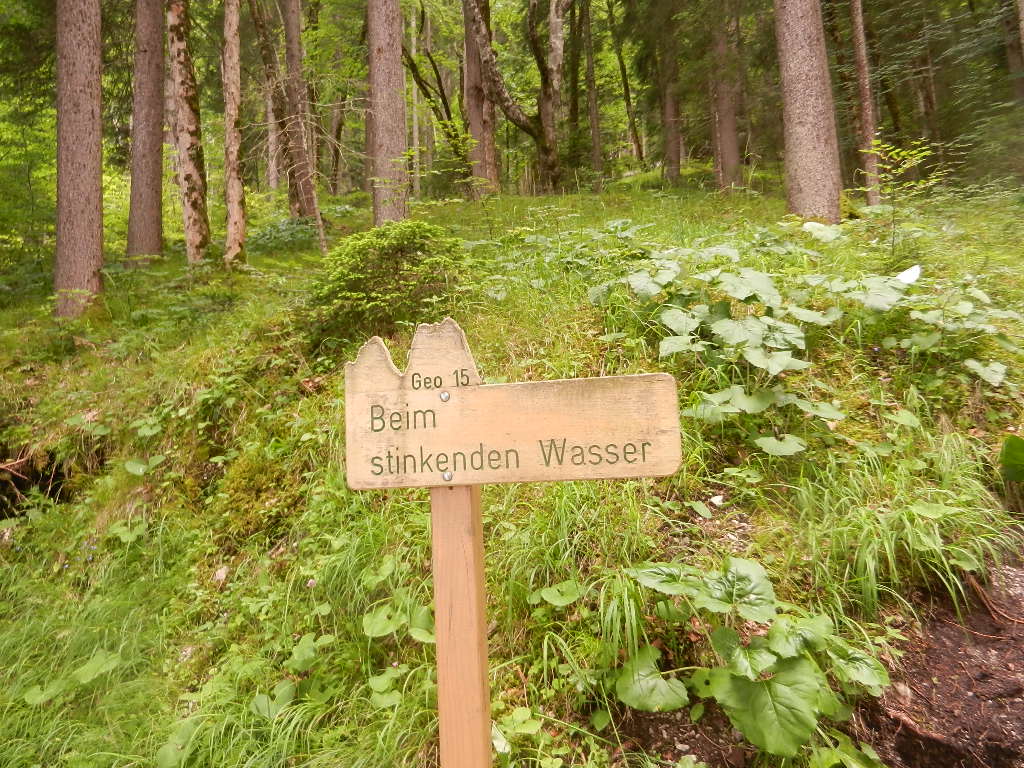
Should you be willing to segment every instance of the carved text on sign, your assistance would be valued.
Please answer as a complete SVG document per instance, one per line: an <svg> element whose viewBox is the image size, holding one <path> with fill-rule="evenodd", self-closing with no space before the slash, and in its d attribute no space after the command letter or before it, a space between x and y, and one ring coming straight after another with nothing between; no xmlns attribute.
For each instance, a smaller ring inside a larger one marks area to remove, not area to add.
<svg viewBox="0 0 1024 768"><path fill-rule="evenodd" d="M375 336L360 350L357 360L346 367L346 432L348 484L358 489L632 477L669 475L677 470L681 457L677 395L673 377L661 374L483 385L461 330L451 319L435 325L420 325L414 338L405 375L396 369L383 342Z"/></svg>

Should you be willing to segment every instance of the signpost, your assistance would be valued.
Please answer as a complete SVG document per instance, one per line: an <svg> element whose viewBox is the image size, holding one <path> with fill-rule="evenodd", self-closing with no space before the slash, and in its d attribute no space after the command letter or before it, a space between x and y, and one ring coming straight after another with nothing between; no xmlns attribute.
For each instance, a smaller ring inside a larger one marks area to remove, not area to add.
<svg viewBox="0 0 1024 768"><path fill-rule="evenodd" d="M494 483L664 476L677 471L681 457L678 403L674 378L659 374L483 385L462 330L452 319L417 327L404 375L397 369L380 337L372 337L360 350L355 361L346 365L346 470L348 486L356 490L409 487L430 487L441 761L442 768L486 768L491 765L490 725L480 484Z"/></svg>

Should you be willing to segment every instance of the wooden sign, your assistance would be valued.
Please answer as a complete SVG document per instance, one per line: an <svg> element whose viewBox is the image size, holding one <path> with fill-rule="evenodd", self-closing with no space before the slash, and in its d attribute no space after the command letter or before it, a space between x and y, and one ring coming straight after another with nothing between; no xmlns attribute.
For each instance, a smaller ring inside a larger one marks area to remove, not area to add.
<svg viewBox="0 0 1024 768"><path fill-rule="evenodd" d="M430 486L441 768L486 768L491 765L490 699L487 678L486 618L480 484L491 483L661 476L675 473L682 457L675 379L664 374L483 385L462 331L452 319L416 328L405 373L398 371L380 337L371 338L360 350L355 362L346 364L346 469L348 485L355 490Z"/></svg>
<svg viewBox="0 0 1024 768"><path fill-rule="evenodd" d="M474 485L492 483L662 476L676 472L681 458L678 405L674 379L665 373L482 386L462 331L453 320L417 329L405 374L397 371L383 342L376 336L363 346L355 362L346 366L346 440L348 485L356 489Z"/></svg>

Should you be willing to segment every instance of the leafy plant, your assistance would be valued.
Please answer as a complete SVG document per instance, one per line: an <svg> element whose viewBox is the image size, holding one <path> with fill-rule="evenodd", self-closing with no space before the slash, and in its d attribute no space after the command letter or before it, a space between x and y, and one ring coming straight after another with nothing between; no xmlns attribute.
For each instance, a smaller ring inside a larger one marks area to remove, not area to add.
<svg viewBox="0 0 1024 768"><path fill-rule="evenodd" d="M628 571L641 585L680 601L677 621L688 626L705 626L720 665L696 668L687 679L665 678L657 665L661 653L650 644L639 649L619 671L614 681L617 699L636 710L661 711L681 708L689 702L688 690L701 699L714 699L745 738L765 752L790 758L810 743L822 720L845 720L850 710L843 698L863 692L878 696L889 681L887 671L876 659L839 638L828 616L781 613L770 579L758 562L730 557L718 571L705 572L680 563L649 563ZM767 627L752 632L745 621Z"/></svg>
<svg viewBox="0 0 1024 768"><path fill-rule="evenodd" d="M402 324L435 320L449 311L446 300L451 298L458 282L462 258L461 246L441 228L418 221L408 220L386 224L370 231L349 236L326 257L324 264L324 272L314 281L306 312L313 337L320 340L328 336L351 339L371 334L389 334Z"/></svg>

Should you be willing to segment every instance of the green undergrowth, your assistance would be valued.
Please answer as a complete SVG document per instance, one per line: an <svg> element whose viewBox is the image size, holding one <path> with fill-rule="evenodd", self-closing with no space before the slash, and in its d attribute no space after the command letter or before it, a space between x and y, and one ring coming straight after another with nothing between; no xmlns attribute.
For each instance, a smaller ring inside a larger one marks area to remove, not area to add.
<svg viewBox="0 0 1024 768"><path fill-rule="evenodd" d="M873 765L870 746L856 745L841 730L850 706L884 687L900 643L931 599L962 601L965 573L979 577L1019 544L1018 519L1005 507L996 458L1008 432L1021 424L1021 198L996 189L936 193L897 210L865 211L837 228L789 220L773 194L646 190L641 180L597 196L418 203L416 232L464 241L457 272L429 297L451 308L488 383L668 371L679 381L685 460L676 476L660 480L489 486L483 492L494 740L500 765L609 767L631 710L687 709L692 720L717 707L760 752L762 765ZM369 330L384 331L399 366L408 350L417 308L357 332L361 317L346 318L325 337L309 320L313 285L335 286L303 229L262 214L246 269L186 271L177 256L142 269L111 270L104 301L80 322L57 325L32 293L0 309L0 463L16 462L0 483L0 725L0 766L424 766L437 760L427 494L423 491L351 492L344 483L344 366ZM337 241L333 264L354 263L361 237ZM659 755L635 753L632 765L674 765ZM790 715L773 722L765 705L786 700ZM344 284L344 295L388 289ZM337 215L358 223L365 212L345 209Z"/></svg>

